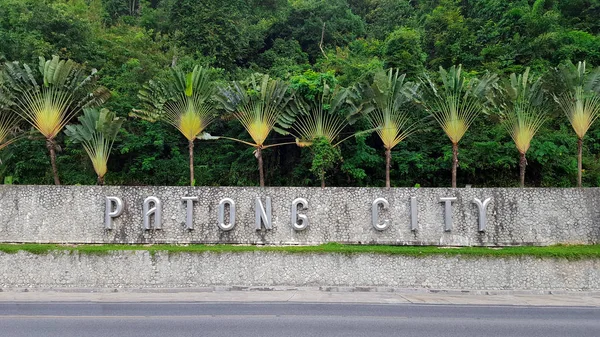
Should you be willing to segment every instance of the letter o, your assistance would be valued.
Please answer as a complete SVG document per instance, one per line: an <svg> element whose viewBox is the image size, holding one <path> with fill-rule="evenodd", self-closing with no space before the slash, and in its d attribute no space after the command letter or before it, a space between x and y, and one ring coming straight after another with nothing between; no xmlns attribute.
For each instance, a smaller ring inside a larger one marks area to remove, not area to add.
<svg viewBox="0 0 600 337"><path fill-rule="evenodd" d="M228 198L224 198L219 202L218 209L218 222L217 224L220 229L224 231L228 231L232 230L235 226L235 203L232 199ZM229 212L230 218L228 224L225 224L225 205L228 204L230 208Z"/></svg>

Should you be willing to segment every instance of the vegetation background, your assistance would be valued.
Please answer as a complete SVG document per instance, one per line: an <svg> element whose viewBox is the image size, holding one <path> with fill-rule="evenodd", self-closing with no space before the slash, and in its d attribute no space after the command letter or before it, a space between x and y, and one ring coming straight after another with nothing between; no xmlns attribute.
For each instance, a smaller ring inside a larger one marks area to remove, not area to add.
<svg viewBox="0 0 600 337"><path fill-rule="evenodd" d="M513 72L521 73L529 66L533 74L543 75L567 59L600 66L600 0L245 0L0 0L0 62L16 60L37 65L38 56L58 55L98 69L99 83L111 90L112 98L104 105L126 120L117 138L106 178L106 184L135 185L189 185L188 158L188 141L175 129L164 123L152 123L127 116L138 105L137 91L150 79L167 78L174 63L190 71L195 63L214 67L221 81L243 79L258 71L289 82L291 86L309 95L322 77L346 87L367 79L378 69L396 67L412 81L423 73L458 64L475 77L489 71L504 77ZM461 142L458 185L491 186L519 186L519 153L495 115L480 115ZM449 186L452 148L440 127L425 123L412 135L393 149L391 177L392 186ZM577 139L566 116L554 105L550 118L535 137L527 156L528 164L526 181L529 186L575 186L577 177ZM198 142L195 151L196 185L258 185L258 178L253 149L237 143L219 140ZM340 145L342 161L327 173L328 186L383 186L385 182L385 151L377 134L357 136ZM53 180L44 138L31 134L1 152L0 181L19 184L51 184ZM311 149L288 145L269 149L263 152L267 185L320 186L320 179L311 173ZM62 145L58 153L61 181L66 184L95 184L96 178L92 165L80 144L72 144L62 133L56 141ZM583 186L600 186L600 129L592 128L587 134L583 151ZM207 128L211 134L247 139L243 127L235 121L217 120ZM370 128L367 120L352 124L341 133L345 136ZM270 143L294 141L289 137L271 133Z"/></svg>

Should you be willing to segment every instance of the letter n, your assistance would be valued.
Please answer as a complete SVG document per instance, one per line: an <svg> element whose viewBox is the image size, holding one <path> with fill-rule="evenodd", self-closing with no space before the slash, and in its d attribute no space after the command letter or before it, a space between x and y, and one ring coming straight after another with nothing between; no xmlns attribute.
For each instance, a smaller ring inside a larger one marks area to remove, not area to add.
<svg viewBox="0 0 600 337"><path fill-rule="evenodd" d="M272 229L272 219L271 198L266 196L266 211L259 197L256 197L255 202L255 220L256 230L261 230L263 223L267 230Z"/></svg>

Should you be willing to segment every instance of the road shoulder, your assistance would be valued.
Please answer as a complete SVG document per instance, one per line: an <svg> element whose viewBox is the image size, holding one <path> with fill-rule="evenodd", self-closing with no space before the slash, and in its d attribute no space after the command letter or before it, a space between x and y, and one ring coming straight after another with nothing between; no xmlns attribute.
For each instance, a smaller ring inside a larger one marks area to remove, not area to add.
<svg viewBox="0 0 600 337"><path fill-rule="evenodd" d="M335 303L403 304L472 305L542 306L600 307L600 292L570 292L484 291L458 291L380 288L347 288L341 287L319 288L252 287L205 287L207 288L173 289L76 289L71 288L55 289L0 289L0 302L136 302L258 302Z"/></svg>

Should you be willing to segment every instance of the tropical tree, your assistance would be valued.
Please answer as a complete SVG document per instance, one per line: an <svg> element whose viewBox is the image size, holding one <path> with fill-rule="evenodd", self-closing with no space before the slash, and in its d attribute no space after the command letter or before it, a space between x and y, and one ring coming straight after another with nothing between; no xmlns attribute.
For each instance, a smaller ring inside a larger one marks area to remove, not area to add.
<svg viewBox="0 0 600 337"><path fill-rule="evenodd" d="M544 92L542 89L542 82L540 77L536 78L531 77L529 73L530 69L526 68L525 73L517 75L513 72L509 78L502 82L499 108L503 126L511 136L520 154L520 186L525 187L525 174L527 162L526 155L532 139L547 118L544 109Z"/></svg>
<svg viewBox="0 0 600 337"><path fill-rule="evenodd" d="M234 82L229 86L219 88L216 98L224 110L243 125L253 142L246 141L228 137L208 137L202 134L199 138L205 139L210 138L222 138L237 141L255 148L255 155L258 161L260 187L265 187L262 151L267 148L290 143L284 143L265 145L266 140L272 130L285 134L293 121L293 117L286 111L286 106L293 97L288 92L289 85L282 81L272 79L267 75L254 74L247 82Z"/></svg>
<svg viewBox="0 0 600 337"><path fill-rule="evenodd" d="M16 128L20 120L18 116L10 111L10 107L12 102L9 99L9 94L5 90L2 85L2 77L0 73L0 151L18 139L19 137L14 136Z"/></svg>
<svg viewBox="0 0 600 337"><path fill-rule="evenodd" d="M590 71L587 70L585 61L583 62L578 62L577 66L570 62L560 65L556 70L559 81L558 85L561 86L560 93L554 95L554 99L558 104L568 118L578 138L578 169L577 186L582 188L582 155L583 139L590 127L598 117L600 113L600 66Z"/></svg>
<svg viewBox="0 0 600 337"><path fill-rule="evenodd" d="M21 65L17 62L5 63L4 69L1 75L3 78L0 84L4 87L3 92L8 96L6 100L10 102L10 106L17 114L28 122L46 138L46 144L49 151L54 179L56 185L60 184L56 160L56 146L55 138L69 121L80 112L83 107L99 105L110 97L109 91L96 85L96 70L92 68L91 75L80 65L71 60L62 60L56 55L50 60L46 60L42 57L39 58L38 72L34 71L26 64Z"/></svg>
<svg viewBox="0 0 600 337"><path fill-rule="evenodd" d="M15 115L9 112L5 111L0 111L0 150L5 148L20 138L21 137L15 136L15 130L18 124L19 120Z"/></svg>
<svg viewBox="0 0 600 337"><path fill-rule="evenodd" d="M301 147L312 147L313 153L313 160L311 171L317 175L321 181L321 186L325 188L325 179L326 171L334 167L335 163L341 159L341 153L337 145L356 135L352 135L340 140L339 136L341 132L348 124L348 109L344 109L349 90L337 86L332 89L326 81L322 80L317 94L309 99L297 96L293 103L289 105L289 111L295 120L290 129L290 133L295 136L297 145Z"/></svg>
<svg viewBox="0 0 600 337"><path fill-rule="evenodd" d="M398 69L390 69L387 71L380 71L374 74L373 80L370 84L360 83L355 86L355 99L360 99L361 101L356 112L360 112L360 115L365 115L383 143L385 149L386 165L386 188L390 188L391 184L390 177L390 172L392 155L391 152L393 148L417 130L417 125L409 113L409 109L419 85L405 80L405 74L400 74Z"/></svg>
<svg viewBox="0 0 600 337"><path fill-rule="evenodd" d="M84 108L84 114L78 118L80 124L76 125L67 125L65 131L68 137L70 137L74 143L81 143L92 162L95 171L97 175L97 185L104 185L104 177L107 172L107 164L114 141L122 126L123 120L107 109L88 108Z"/></svg>
<svg viewBox="0 0 600 337"><path fill-rule="evenodd" d="M420 79L424 88L424 94L418 100L425 108L428 113L437 121L452 143L452 187L456 189L456 182L458 162L458 144L475 119L483 110L489 88L497 81L497 76L493 74L487 74L480 79L474 77L466 78L462 72L462 66L452 66L447 72L441 65L438 71L443 85L439 86L427 75Z"/></svg>
<svg viewBox="0 0 600 337"><path fill-rule="evenodd" d="M195 66L192 72L187 74L177 67L172 67L172 78L169 82L150 81L140 90L138 96L144 108L139 110L133 110L132 115L152 122L163 121L178 129L188 141L190 182L191 187L195 184L194 169L194 141L214 119L216 115L212 98L214 91L214 85L210 78L209 69L198 66Z"/></svg>
<svg viewBox="0 0 600 337"><path fill-rule="evenodd" d="M14 135L15 129L18 125L19 119L9 113L3 112L0 115L0 151L6 147L14 142L20 138L20 137Z"/></svg>

